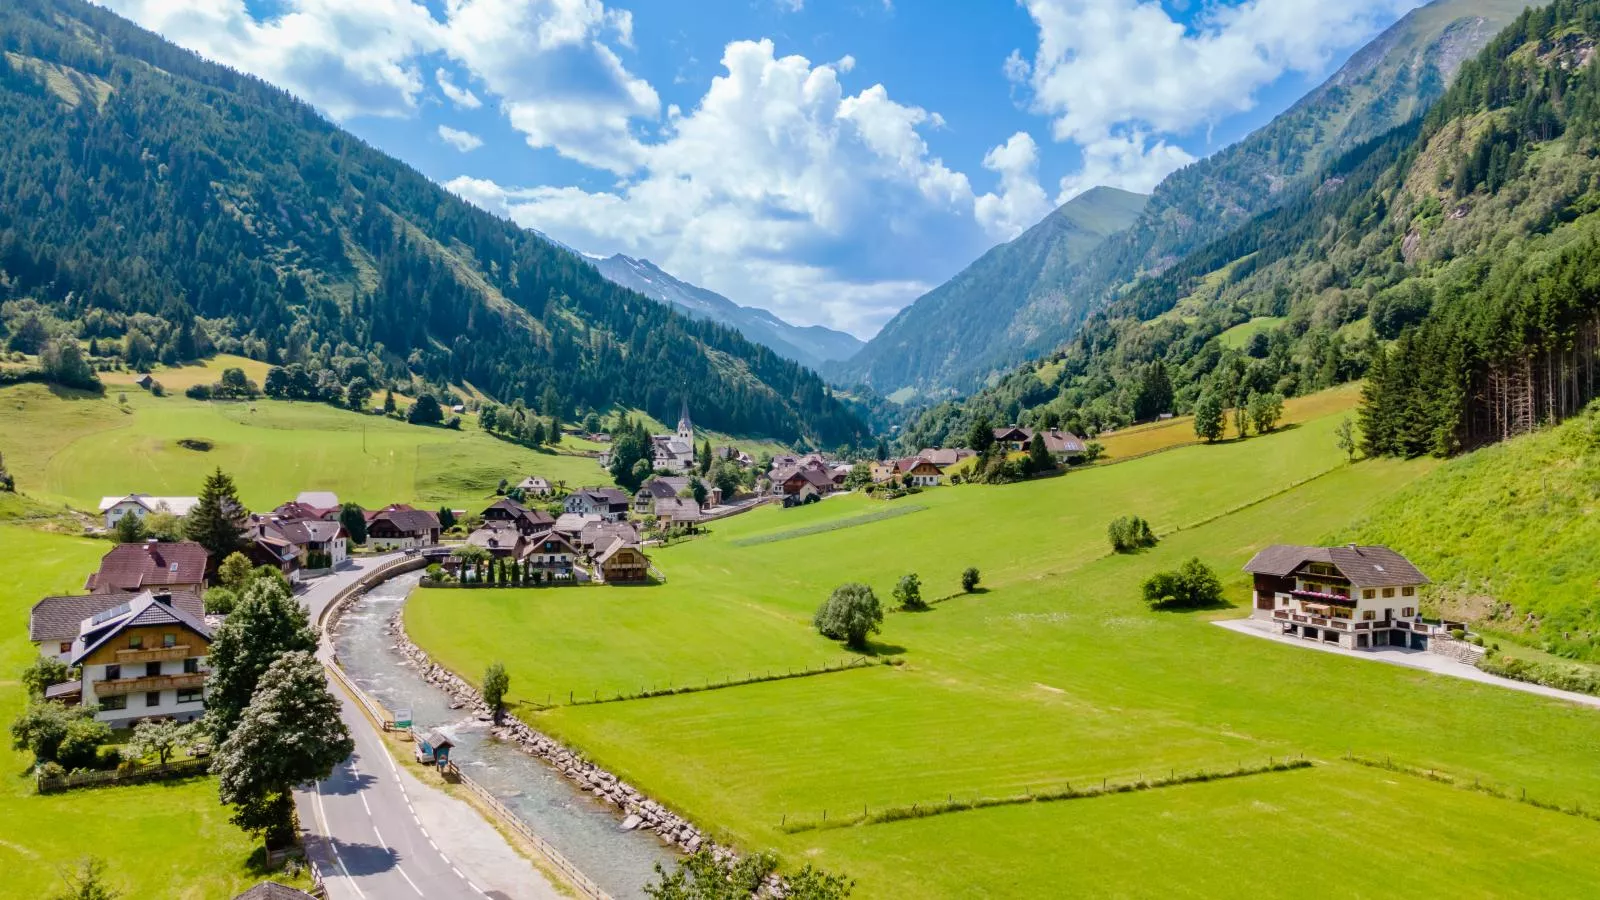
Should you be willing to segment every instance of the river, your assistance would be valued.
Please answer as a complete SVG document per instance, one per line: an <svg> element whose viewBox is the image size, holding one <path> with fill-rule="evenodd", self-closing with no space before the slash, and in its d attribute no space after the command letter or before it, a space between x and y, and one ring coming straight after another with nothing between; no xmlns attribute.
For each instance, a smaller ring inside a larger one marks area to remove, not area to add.
<svg viewBox="0 0 1600 900"><path fill-rule="evenodd" d="M385 624L404 604L420 579L420 574L408 574L383 583L349 605L339 621L334 640L340 662L351 679L389 710L410 708L414 726L420 730L442 727L457 743L451 755L457 764L615 899L644 898L642 887L654 879L654 865L659 862L670 869L681 855L650 832L622 832L616 812L583 793L543 761L488 735L488 725L461 711L449 709L449 696L422 679L414 667L395 649L393 637L385 633Z"/></svg>

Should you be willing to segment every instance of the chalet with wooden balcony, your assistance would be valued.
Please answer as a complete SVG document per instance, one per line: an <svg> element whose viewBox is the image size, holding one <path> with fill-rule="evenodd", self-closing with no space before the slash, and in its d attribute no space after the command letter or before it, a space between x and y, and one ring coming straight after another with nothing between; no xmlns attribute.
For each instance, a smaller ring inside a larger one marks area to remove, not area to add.
<svg viewBox="0 0 1600 900"><path fill-rule="evenodd" d="M1354 649L1389 647L1425 649L1443 627L1424 622L1418 614L1420 588L1431 582L1409 561L1388 547L1351 545L1335 547L1276 545L1263 549L1244 567L1253 577L1253 617L1278 622L1284 634Z"/></svg>
<svg viewBox="0 0 1600 900"><path fill-rule="evenodd" d="M79 635L81 624L84 620L127 603L134 596L130 594L84 594L44 597L31 608L29 616L29 638L37 647L41 656L57 659L64 663L70 663L75 642ZM204 620L204 607L201 595L190 591L171 591L171 603L197 620Z"/></svg>
<svg viewBox="0 0 1600 900"><path fill-rule="evenodd" d="M81 621L68 664L81 669L80 680L50 687L47 696L67 702L78 702L96 709L96 718L115 727L129 726L145 718L168 718L184 721L195 719L204 711L204 691L212 632L203 620L173 602L171 593L147 591Z"/></svg>

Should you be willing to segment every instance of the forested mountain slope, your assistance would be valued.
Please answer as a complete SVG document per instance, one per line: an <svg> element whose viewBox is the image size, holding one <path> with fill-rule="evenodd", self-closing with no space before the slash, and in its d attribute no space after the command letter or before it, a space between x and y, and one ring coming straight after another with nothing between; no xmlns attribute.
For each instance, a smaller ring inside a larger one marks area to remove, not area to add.
<svg viewBox="0 0 1600 900"><path fill-rule="evenodd" d="M99 8L73 0L15 0L0 6L0 284L7 342L30 351L50 331L76 334L100 351L177 361L225 348L277 363L297 362L331 380L467 382L501 401L556 402L563 413L620 404L674 417L684 395L693 397L695 421L717 430L833 445L863 441L864 429L813 373L721 325L692 319L603 279L586 261L467 203L324 120L312 108L259 81L198 58Z"/></svg>
<svg viewBox="0 0 1600 900"><path fill-rule="evenodd" d="M796 326L764 309L740 305L717 293L682 280L666 272L649 260L617 255L592 261L598 271L610 281L675 307L693 317L717 322L737 330L747 338L805 366L816 369L831 361L848 359L861 349L864 343L852 335L820 326Z"/></svg>
<svg viewBox="0 0 1600 900"><path fill-rule="evenodd" d="M1522 16L1463 67L1453 87L1426 115L1346 154L1272 210L1129 291L1088 324L1043 372L1020 371L964 406L937 409L910 430L922 442L955 432L979 413L1011 412L1093 431L1150 415L1138 403L1164 381L1177 411L1188 410L1207 391L1230 407L1257 393L1299 394L1370 374L1363 435L1370 453L1447 454L1571 414L1594 395L1600 303L1600 215L1600 67L1594 63L1599 2L1564 0Z"/></svg>
<svg viewBox="0 0 1600 900"><path fill-rule="evenodd" d="M1147 197L1111 188L1095 188L1068 202L1014 240L993 248L949 281L900 312L860 352L846 362L823 369L837 382L865 384L885 393L909 386L926 393L976 386L987 376L1055 347L1071 333L1074 312L1055 301L1062 281L1110 236L1127 227L1144 207Z"/></svg>
<svg viewBox="0 0 1600 900"><path fill-rule="evenodd" d="M1163 272L1193 252L1299 195L1337 157L1413 118L1441 95L1459 66L1526 7L1532 0L1436 0L1409 14L1360 51L1325 83L1246 139L1173 174L1159 184L1138 215L1074 265L1052 271L1049 278L997 280L989 287L999 325L985 323L976 337L957 340L958 354L931 337L929 329L883 332L851 363L825 370L834 381L864 381L884 393L908 385L969 390L997 368L996 361L1012 364L1046 355L1075 333L1084 320L1139 280ZM1002 344L1005 354L984 353L990 342ZM965 364L966 355L975 353L979 366ZM931 299L950 289L954 282L928 295ZM998 329L1000 339L986 337Z"/></svg>

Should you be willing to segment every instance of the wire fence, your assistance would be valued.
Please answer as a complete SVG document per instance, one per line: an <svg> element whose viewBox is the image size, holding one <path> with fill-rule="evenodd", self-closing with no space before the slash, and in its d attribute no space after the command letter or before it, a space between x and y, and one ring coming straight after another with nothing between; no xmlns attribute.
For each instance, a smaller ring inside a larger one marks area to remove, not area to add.
<svg viewBox="0 0 1600 900"><path fill-rule="evenodd" d="M1114 794L1136 792L1278 772L1294 771L1313 767L1316 763L1301 757L1271 757L1264 763L1240 765L1232 769L1214 770L1204 769L1180 773L1174 768L1165 776L1147 777L1148 773L1140 773L1137 777L1118 781L1103 777L1098 784L1092 782L1066 783L1061 787L1036 792L1031 789L1017 795L958 797L951 793L943 801L884 806L874 809L863 803L858 813L853 805L848 810L822 809L820 818L790 820L785 813L778 825L779 831L794 833L920 818L994 807L1092 798Z"/></svg>
<svg viewBox="0 0 1600 900"><path fill-rule="evenodd" d="M610 896L598 885L537 834L490 792L468 776L451 761L445 764L445 772L470 790L502 823L526 840L582 894L594 900L611 900Z"/></svg>
<svg viewBox="0 0 1600 900"><path fill-rule="evenodd" d="M636 692L613 691L601 692L594 688L587 693L571 690L564 702L557 695L548 693L545 702L523 701L519 704L540 710L568 706L580 706L613 703L693 693L778 681L810 677L878 666L897 666L903 664L903 660L896 658L874 660L866 657L857 657L834 663L825 663L819 666L801 669L769 669L765 672L750 672L744 677L729 676L720 680L705 679L657 688L641 686Z"/></svg>

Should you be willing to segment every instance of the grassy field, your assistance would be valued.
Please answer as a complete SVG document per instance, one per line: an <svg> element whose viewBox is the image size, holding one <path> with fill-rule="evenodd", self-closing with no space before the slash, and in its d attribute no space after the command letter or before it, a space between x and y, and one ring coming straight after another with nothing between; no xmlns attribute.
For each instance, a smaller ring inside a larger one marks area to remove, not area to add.
<svg viewBox="0 0 1600 900"><path fill-rule="evenodd" d="M1192 416L1182 416L1163 421L1130 427L1097 438L1106 448L1105 458L1109 460L1121 459L1197 442ZM1285 402L1282 426L1292 426L1340 413L1353 413L1360 400L1360 385L1352 383L1306 396L1290 398ZM1233 440L1237 435L1230 414L1225 425L1224 440Z"/></svg>
<svg viewBox="0 0 1600 900"><path fill-rule="evenodd" d="M1463 896L1548 896L1600 878L1600 860L1583 848L1600 838L1600 823L1339 760L1346 752L1437 769L1566 805L1600 803L1600 714L1553 700L1236 635L1208 622L1243 612L1149 613L1136 597L1146 574L1197 554L1220 570L1235 601L1246 595L1240 565L1262 544L1330 534L1435 467L1432 462L1345 464L1331 437L1339 415L1325 415L1274 436L1168 453L1031 484L937 489L908 499L928 508L888 520L859 521L879 504L850 496L795 510L768 509L717 524L713 535L654 553L671 581L658 588L509 592L421 592L406 611L409 633L444 662L473 677L493 658L507 662L514 699L533 700L726 678L837 659L840 649L810 632L809 615L836 583L863 579L886 600L895 577L916 570L933 599L953 593L962 567L979 565L987 591L945 599L926 614L891 613L875 648L905 663L640 701L525 711L538 724L735 843L850 873L867 897L1066 895L1209 895L1241 889L1264 895L1437 895L1442 877ZM1320 762L1312 769L1092 799L985 809L906 821L791 833L783 824L963 797L996 797L1200 769L1216 771L1301 753ZM1133 557L1106 554L1105 522L1126 512L1146 516L1165 537L1156 549ZM1309 857L1335 852L1364 862L1314 874Z"/></svg>
<svg viewBox="0 0 1600 900"><path fill-rule="evenodd" d="M1223 332L1217 337L1222 346L1233 349L1243 349L1255 334L1268 332L1284 324L1288 320L1283 317L1259 316Z"/></svg>
<svg viewBox="0 0 1600 900"><path fill-rule="evenodd" d="M247 403L207 403L176 396L157 398L137 389L97 397L34 384L0 388L0 450L21 491L44 503L68 503L93 511L100 497L137 491L158 494L197 494L204 475L218 465L235 476L244 502L254 508L271 508L305 490L333 490L343 499L374 507L393 502L473 507L491 495L499 480L537 474L575 486L610 482L607 473L569 441L556 451L535 452L488 436L469 418L461 432L421 427L317 404L264 400ZM198 452L179 445L185 439L206 441L212 449Z"/></svg>
<svg viewBox="0 0 1600 900"><path fill-rule="evenodd" d="M154 897L204 900L231 897L260 879L249 862L259 846L232 825L217 800L215 783L209 777L162 784L82 790L42 797L34 793L28 754L13 751L8 739L0 743L0 873L0 897L38 899L62 888L61 873L74 869L90 853L107 860L111 882L126 897ZM41 596L80 589L85 572L92 570L106 549L106 543L43 533L14 526L0 526L0 556L14 563L0 595L0 720L9 723L26 702L16 674L32 660L35 651L26 640L27 609Z"/></svg>
<svg viewBox="0 0 1600 900"><path fill-rule="evenodd" d="M201 384L209 385L219 381L224 370L230 368L241 368L248 379L255 381L258 386L264 384L268 370L272 367L268 363L239 356L219 355L210 359L187 365L174 367L156 366L150 375L169 392L180 394L189 387ZM101 373L101 379L110 391L127 390L141 390L135 384L141 373L125 370Z"/></svg>

